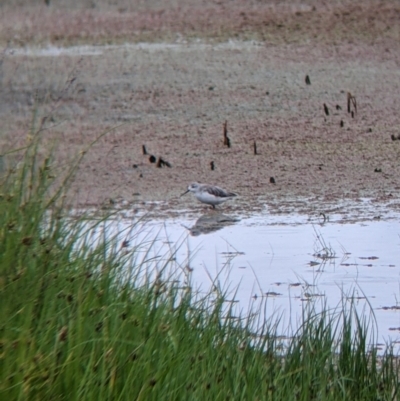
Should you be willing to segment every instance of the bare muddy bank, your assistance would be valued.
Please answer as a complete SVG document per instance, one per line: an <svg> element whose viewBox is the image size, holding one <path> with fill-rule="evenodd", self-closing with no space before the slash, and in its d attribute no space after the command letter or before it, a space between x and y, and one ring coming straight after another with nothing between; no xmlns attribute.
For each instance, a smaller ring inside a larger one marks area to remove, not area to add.
<svg viewBox="0 0 400 401"><path fill-rule="evenodd" d="M399 52L393 42L381 40L378 44L344 43L327 46L317 43L294 45L269 46L265 43L232 41L216 44L202 42L180 43L136 44L66 48L51 47L8 50L2 56L0 110L2 125L0 144L2 152L24 144L32 125L33 110L38 106L37 122L44 121L43 130L44 142L59 144L54 162L63 167L70 156L80 152L99 135L111 130L88 151L77 177L70 203L80 207L103 207L123 203L132 207L145 207L150 202L166 202L166 209L198 208L199 204L190 198L178 198L189 182L196 181L220 185L241 195L236 202L226 206L241 213L269 208L283 213L288 208L307 213L331 210L342 201L359 202L361 215L364 198L396 210L399 206L400 149L399 92ZM357 99L357 109L347 113L347 92ZM231 147L224 145L223 131L225 122ZM304 82L307 74L312 85ZM157 164L160 158L169 164ZM149 162L152 155L156 162Z"/></svg>

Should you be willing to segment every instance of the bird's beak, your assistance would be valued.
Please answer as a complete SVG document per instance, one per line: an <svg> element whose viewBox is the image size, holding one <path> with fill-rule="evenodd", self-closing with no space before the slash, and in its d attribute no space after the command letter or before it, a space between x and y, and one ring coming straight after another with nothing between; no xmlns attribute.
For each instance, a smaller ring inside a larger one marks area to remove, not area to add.
<svg viewBox="0 0 400 401"><path fill-rule="evenodd" d="M189 188L188 190L181 194L180 197L181 197L189 192Z"/></svg>

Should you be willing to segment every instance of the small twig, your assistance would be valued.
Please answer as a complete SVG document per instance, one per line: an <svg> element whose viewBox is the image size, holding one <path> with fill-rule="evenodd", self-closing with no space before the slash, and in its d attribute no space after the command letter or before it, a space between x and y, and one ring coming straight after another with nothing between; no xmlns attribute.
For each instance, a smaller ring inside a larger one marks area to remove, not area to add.
<svg viewBox="0 0 400 401"><path fill-rule="evenodd" d="M352 117L354 117L354 112L357 114L357 104L356 99L349 91L347 94L347 107L348 113L352 113ZM353 113L351 109L351 107L352 105L354 109Z"/></svg>
<svg viewBox="0 0 400 401"><path fill-rule="evenodd" d="M159 156L156 167L161 168L164 166L169 167L167 168L171 168L172 167L170 163L169 162L164 160L160 157Z"/></svg>
<svg viewBox="0 0 400 401"><path fill-rule="evenodd" d="M224 142L227 137L227 119L224 123L223 128L223 130Z"/></svg>
<svg viewBox="0 0 400 401"><path fill-rule="evenodd" d="M230 140L228 136L227 135L227 119L224 123L223 129L224 141L224 145L228 147L229 149L230 147Z"/></svg>

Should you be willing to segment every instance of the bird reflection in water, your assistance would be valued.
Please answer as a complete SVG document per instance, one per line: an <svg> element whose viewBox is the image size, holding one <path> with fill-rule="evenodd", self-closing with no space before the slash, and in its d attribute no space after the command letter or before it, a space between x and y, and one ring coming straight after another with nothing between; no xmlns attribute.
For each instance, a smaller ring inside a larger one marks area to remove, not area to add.
<svg viewBox="0 0 400 401"><path fill-rule="evenodd" d="M222 214L216 213L218 214L205 214L198 218L194 225L191 227L186 227L189 231L191 236L198 236L202 234L206 234L217 231L223 228L234 224L240 221L240 219Z"/></svg>

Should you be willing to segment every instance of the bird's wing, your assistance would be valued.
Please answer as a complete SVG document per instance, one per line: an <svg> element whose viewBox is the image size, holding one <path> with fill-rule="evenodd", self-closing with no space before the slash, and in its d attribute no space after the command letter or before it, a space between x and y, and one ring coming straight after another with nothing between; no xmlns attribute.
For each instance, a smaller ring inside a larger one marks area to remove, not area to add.
<svg viewBox="0 0 400 401"><path fill-rule="evenodd" d="M229 197L238 196L235 194L230 192L226 192L226 191L219 187L213 186L211 186L207 188L207 189L209 193L215 196L223 198L224 197Z"/></svg>

